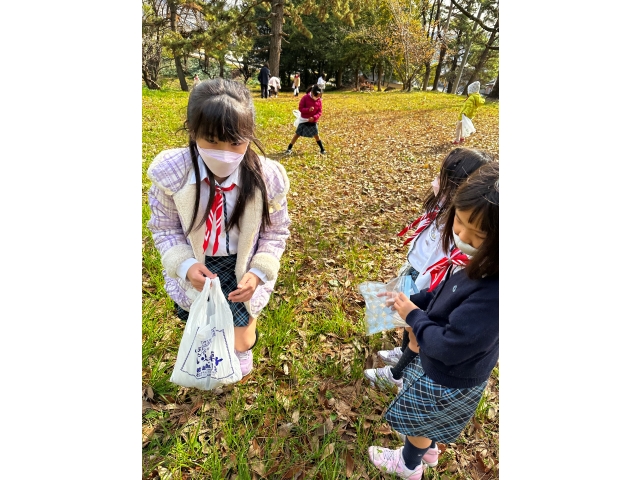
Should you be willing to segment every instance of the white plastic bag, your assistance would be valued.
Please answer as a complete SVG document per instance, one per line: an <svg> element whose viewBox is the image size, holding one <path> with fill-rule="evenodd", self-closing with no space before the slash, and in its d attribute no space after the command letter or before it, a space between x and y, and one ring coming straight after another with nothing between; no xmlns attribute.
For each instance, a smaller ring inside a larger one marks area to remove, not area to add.
<svg viewBox="0 0 640 480"><path fill-rule="evenodd" d="M301 113L298 109L292 111L295 118L295 120L293 124L296 128L298 127L300 123L304 123L309 121L307 120L309 119L301 117Z"/></svg>
<svg viewBox="0 0 640 480"><path fill-rule="evenodd" d="M365 320L366 334L369 335L383 331L409 326L402 319L397 312L390 307L385 305L387 298L378 296L377 294L384 291L397 293L401 292L408 296L419 292L413 281L409 275L406 275L394 278L386 284L379 282L365 282L359 285L359 289L363 296L366 304L365 313Z"/></svg>
<svg viewBox="0 0 640 480"><path fill-rule="evenodd" d="M466 115L462 114L462 132L461 137L465 138L476 132L476 130L471 120Z"/></svg>
<svg viewBox="0 0 640 480"><path fill-rule="evenodd" d="M207 278L202 291L198 295L191 306L188 318L180 344L175 367L170 378L170 382L186 387L193 387L203 390L211 390L225 384L234 383L242 379L239 360L234 352L234 331L233 316L221 290L219 278L212 279Z"/></svg>

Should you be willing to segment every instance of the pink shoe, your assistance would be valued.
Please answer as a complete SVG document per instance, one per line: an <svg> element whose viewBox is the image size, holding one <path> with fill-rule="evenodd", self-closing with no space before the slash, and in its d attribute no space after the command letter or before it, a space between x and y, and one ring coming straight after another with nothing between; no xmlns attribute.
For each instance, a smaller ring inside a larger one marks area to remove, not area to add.
<svg viewBox="0 0 640 480"><path fill-rule="evenodd" d="M234 349L234 351L240 363L240 367L243 378L252 371L253 367L253 354L252 350L248 350L245 352L239 352Z"/></svg>
<svg viewBox="0 0 640 480"><path fill-rule="evenodd" d="M430 467L437 467L440 451L437 446L434 448L429 448L423 457L422 462Z"/></svg>
<svg viewBox="0 0 640 480"><path fill-rule="evenodd" d="M414 480L418 480L422 479L423 473L423 467L420 462L415 469L410 470L406 467L402 455L403 447L396 450L391 450L386 448L375 446L370 446L368 450L369 458L376 468L383 472L395 475L403 479Z"/></svg>

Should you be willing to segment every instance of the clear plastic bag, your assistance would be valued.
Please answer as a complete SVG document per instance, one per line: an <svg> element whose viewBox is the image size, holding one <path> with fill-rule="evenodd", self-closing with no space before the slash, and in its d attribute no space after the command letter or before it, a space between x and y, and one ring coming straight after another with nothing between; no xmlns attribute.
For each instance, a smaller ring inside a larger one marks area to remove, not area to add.
<svg viewBox="0 0 640 480"><path fill-rule="evenodd" d="M238 382L242 377L239 361L234 351L234 330L233 317L220 286L219 277L212 280L207 277L203 289L196 298L190 308L189 315L180 344L175 366L170 378L170 382L186 387L193 387L203 390L211 390L222 385Z"/></svg>
<svg viewBox="0 0 640 480"><path fill-rule="evenodd" d="M476 132L476 130L471 120L467 116L463 114L462 117L462 132L461 137L465 138Z"/></svg>
<svg viewBox="0 0 640 480"><path fill-rule="evenodd" d="M369 335L380 332L408 326L391 306L384 305L388 297L379 297L378 294L384 292L403 293L408 296L419 292L412 279L408 274L391 279L388 283L384 284L380 282L365 282L359 285L359 290L363 296L366 304L365 311L365 324L366 334Z"/></svg>

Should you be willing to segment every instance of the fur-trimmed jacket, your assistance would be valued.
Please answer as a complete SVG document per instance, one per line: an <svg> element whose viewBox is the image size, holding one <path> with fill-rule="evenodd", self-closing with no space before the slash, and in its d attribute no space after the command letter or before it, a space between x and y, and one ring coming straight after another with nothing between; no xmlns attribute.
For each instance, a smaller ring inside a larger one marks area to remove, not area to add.
<svg viewBox="0 0 640 480"><path fill-rule="evenodd" d="M188 280L183 280L177 276L176 270L186 259L195 258L199 263L205 264L205 254L202 247L205 233L205 225L193 230L187 238L184 233L190 223L196 196L196 185L188 182L193 168L188 147L163 151L153 160L146 173L152 184L147 194L152 215L147 225L152 234L155 245L160 253L166 292L183 309L188 310L198 293ZM238 283L250 268L257 268L266 275L267 281L257 287L251 299L244 303L251 317L256 318L268 302L276 280L289 231L290 220L288 215L286 195L289 189L289 181L284 167L277 162L260 157L263 175L266 185L271 224L261 235L259 230L262 223L262 195L258 192L246 203L244 212L240 219L237 258L235 272ZM201 205L196 219L201 219L207 204Z"/></svg>

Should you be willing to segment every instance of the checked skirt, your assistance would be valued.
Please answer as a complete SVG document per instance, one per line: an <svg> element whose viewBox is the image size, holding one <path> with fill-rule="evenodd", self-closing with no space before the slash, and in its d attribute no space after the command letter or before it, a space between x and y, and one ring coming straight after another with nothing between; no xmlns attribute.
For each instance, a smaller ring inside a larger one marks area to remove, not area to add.
<svg viewBox="0 0 640 480"><path fill-rule="evenodd" d="M391 427L400 433L411 436L425 437L443 443L451 443L457 439L475 412L487 382L471 388L450 388L434 383L424 372L421 365L419 355L405 368L403 376L403 387L386 412L385 417Z"/></svg>

